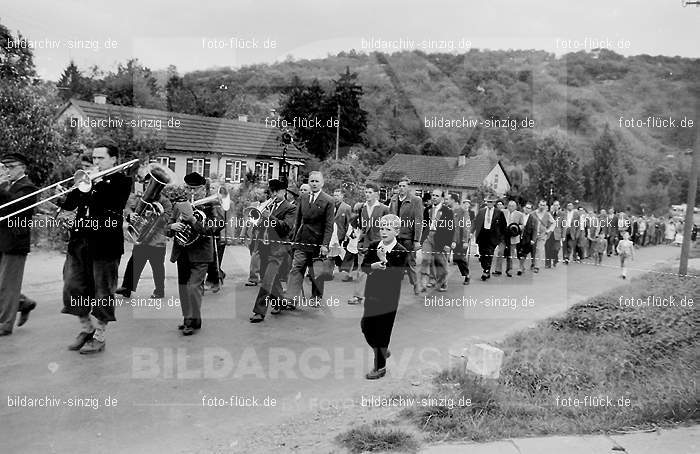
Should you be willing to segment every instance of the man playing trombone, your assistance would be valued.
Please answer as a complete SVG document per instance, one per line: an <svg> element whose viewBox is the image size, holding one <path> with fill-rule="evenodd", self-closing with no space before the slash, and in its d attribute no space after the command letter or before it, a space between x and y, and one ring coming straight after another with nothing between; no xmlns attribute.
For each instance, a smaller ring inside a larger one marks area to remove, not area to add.
<svg viewBox="0 0 700 454"><path fill-rule="evenodd" d="M124 251L123 212L131 190L132 179L120 172L126 164L116 167L119 151L114 141L105 137L96 143L92 153L93 163L97 166L98 174L90 176L90 183L82 182L76 185L81 191L71 189L64 200L58 204L65 211L77 210L71 229L63 275L64 280L62 313L74 315L80 319L81 330L76 339L68 348L72 350L79 350L81 354L90 354L102 351L105 345L105 330L108 322L115 321L115 305L114 295L117 285L119 261ZM91 320L90 315L94 317L96 324Z"/></svg>
<svg viewBox="0 0 700 454"><path fill-rule="evenodd" d="M20 294L26 257L30 249L30 229L26 222L31 219L33 210L29 209L0 222L0 336L8 335L12 333L16 315L19 309L21 314L19 326L25 322L30 311L35 307L36 303L28 302L23 298L20 302ZM27 163L26 157L18 153L9 153L4 155L0 161L4 171L0 176L0 205L9 204L0 211L0 217L35 203L36 196L28 197L17 203L12 203L12 201L38 190L25 174ZM23 227L21 220L26 223Z"/></svg>

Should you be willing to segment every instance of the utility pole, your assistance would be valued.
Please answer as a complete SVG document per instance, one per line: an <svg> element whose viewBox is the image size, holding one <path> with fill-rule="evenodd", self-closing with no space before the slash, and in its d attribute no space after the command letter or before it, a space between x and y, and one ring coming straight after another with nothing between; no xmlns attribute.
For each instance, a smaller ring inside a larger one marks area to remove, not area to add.
<svg viewBox="0 0 700 454"><path fill-rule="evenodd" d="M340 119L340 104L338 101L337 108L337 121L336 134L335 155L335 160L339 160L339 141Z"/></svg>
<svg viewBox="0 0 700 454"><path fill-rule="evenodd" d="M680 257L679 274L681 276L687 275L688 261L692 240L691 241L694 219L694 210L696 201L696 197L698 178L698 168L700 164L700 126L696 122L695 127L696 131L695 142L690 172L690 176L688 190L682 248ZM698 120L698 114L700 114L700 93L696 93L696 120Z"/></svg>

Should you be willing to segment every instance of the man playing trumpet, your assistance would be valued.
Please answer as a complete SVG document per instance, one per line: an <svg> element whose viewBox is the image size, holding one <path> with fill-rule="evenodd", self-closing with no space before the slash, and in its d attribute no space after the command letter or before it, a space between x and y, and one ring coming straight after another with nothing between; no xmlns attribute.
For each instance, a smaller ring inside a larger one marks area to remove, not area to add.
<svg viewBox="0 0 700 454"><path fill-rule="evenodd" d="M204 219L198 218L194 212L196 200L203 199L206 190L205 186L206 182L205 178L196 172L192 172L184 177L185 184L193 203L187 202L176 203L166 229L166 236L175 237L170 259L172 263L177 263L179 296L184 322L178 327L184 335L192 335L197 330L201 328L201 312L202 288L210 261L215 260L213 237L223 228L224 217L223 210L218 204L210 203L204 204L201 208L205 215ZM187 232L191 232L196 239L187 245L182 242Z"/></svg>

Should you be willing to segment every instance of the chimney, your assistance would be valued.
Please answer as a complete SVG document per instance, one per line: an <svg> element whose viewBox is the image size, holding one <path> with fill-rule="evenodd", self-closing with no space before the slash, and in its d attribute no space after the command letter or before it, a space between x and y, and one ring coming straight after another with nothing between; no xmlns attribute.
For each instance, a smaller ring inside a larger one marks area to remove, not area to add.
<svg viewBox="0 0 700 454"><path fill-rule="evenodd" d="M106 104L106 96L107 95L103 94L96 93L94 96L94 103L99 104Z"/></svg>
<svg viewBox="0 0 700 454"><path fill-rule="evenodd" d="M240 115L239 113L238 117L238 121L244 122L248 122L248 115Z"/></svg>
<svg viewBox="0 0 700 454"><path fill-rule="evenodd" d="M464 155L459 155L458 158L458 167L464 167L466 164L466 156Z"/></svg>

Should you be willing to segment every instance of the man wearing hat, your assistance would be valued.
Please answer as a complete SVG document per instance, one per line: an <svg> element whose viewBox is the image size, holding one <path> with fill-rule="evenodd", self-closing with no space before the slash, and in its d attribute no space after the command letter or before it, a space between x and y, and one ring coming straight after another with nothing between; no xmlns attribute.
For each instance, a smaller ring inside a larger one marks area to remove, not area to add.
<svg viewBox="0 0 700 454"><path fill-rule="evenodd" d="M178 232L183 233L188 227L199 236L190 246L181 245L176 239L173 244L170 261L177 264L180 303L184 321L179 327L183 335L192 335L197 330L201 328L201 310L202 288L210 262L216 260L214 252L214 237L223 227L224 217L223 210L219 205L209 204L196 207L205 213L206 220L199 220L194 216L191 202L198 200L204 198L206 179L196 172L185 175L184 179L190 202L180 202L175 204L171 217L166 228L166 235L172 237L176 236Z"/></svg>
<svg viewBox="0 0 700 454"><path fill-rule="evenodd" d="M12 334L17 312L21 313L18 327L25 323L31 310L35 309L36 303L21 297L20 293L26 259L30 249L30 222L34 211L30 209L25 211L0 222L0 336ZM28 163L24 155L17 153L8 153L0 158L3 170L0 174L0 206L38 190L36 186L31 182L25 174L26 168ZM36 195L12 204L0 210L0 217L12 213L36 202Z"/></svg>
<svg viewBox="0 0 700 454"><path fill-rule="evenodd" d="M106 176L93 184L90 191L86 193L75 190L69 191L64 200L57 203L64 211L77 211L72 225L63 272L63 313L77 316L81 325L81 330L76 339L68 348L84 354L94 354L102 351L105 346L105 333L108 322L116 320L114 294L117 287L119 261L124 251L123 214L131 189L132 179L119 171ZM115 142L108 138L103 138L96 143L92 153L92 158L99 171L105 171L117 165L120 152Z"/></svg>
<svg viewBox="0 0 700 454"><path fill-rule="evenodd" d="M272 179L268 181L270 195L273 201L269 207L261 212L261 218L256 230L254 241L257 241L260 254L262 281L253 309L253 314L250 318L250 323L258 323L263 321L266 315L268 305L273 305L272 314L280 313L280 308L283 298L283 293L280 281L280 271L283 264L290 251L289 237L294 227L296 207L286 200L287 183L276 179Z"/></svg>
<svg viewBox="0 0 700 454"><path fill-rule="evenodd" d="M496 198L492 196L485 197L486 206L480 210L475 218L474 225L474 236L479 247L479 258L482 268L482 274L481 279L484 281L490 278L490 271L495 248L506 236L506 230L507 226L505 217L502 211L494 206Z"/></svg>

